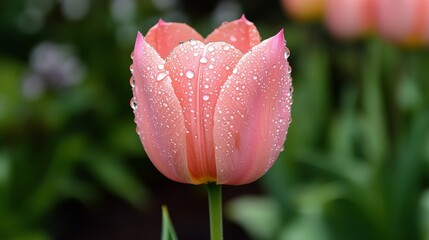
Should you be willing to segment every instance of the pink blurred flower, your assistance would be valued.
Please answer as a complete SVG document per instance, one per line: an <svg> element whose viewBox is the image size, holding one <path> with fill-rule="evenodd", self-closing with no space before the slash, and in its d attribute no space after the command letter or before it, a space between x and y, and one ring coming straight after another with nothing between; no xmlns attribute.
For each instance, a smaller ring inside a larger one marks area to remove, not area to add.
<svg viewBox="0 0 429 240"><path fill-rule="evenodd" d="M262 42L256 27L243 17L240 19L220 26L205 39L188 25L180 23L167 23L161 20L149 30L145 37L138 33L133 54L132 74L131 82L134 97L131 101L140 137L147 154L158 170L171 179L179 182L197 184L212 182L235 185L250 183L261 177L272 165L282 150L290 120L291 98L292 94L291 87L290 67L287 59L289 52L285 45L283 30L276 35Z"/></svg>
<svg viewBox="0 0 429 240"><path fill-rule="evenodd" d="M328 28L335 36L346 39L350 39L357 38L364 35L370 31L373 25L373 0L327 0L325 20Z"/></svg>
<svg viewBox="0 0 429 240"><path fill-rule="evenodd" d="M398 0L394 1L390 0L376 0L377 22L377 26L379 31L382 36L394 42L406 45L420 45L424 43L429 44L429 0Z"/></svg>
<svg viewBox="0 0 429 240"><path fill-rule="evenodd" d="M303 21L309 21L316 20L322 18L326 2L326 0L281 0L283 7L284 10L291 16L295 19Z"/></svg>

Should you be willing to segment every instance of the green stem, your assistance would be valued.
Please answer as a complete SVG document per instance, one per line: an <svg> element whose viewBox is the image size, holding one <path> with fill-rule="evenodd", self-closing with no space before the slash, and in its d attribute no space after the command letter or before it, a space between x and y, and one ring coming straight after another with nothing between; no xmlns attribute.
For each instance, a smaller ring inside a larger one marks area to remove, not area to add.
<svg viewBox="0 0 429 240"><path fill-rule="evenodd" d="M207 187L209 202L210 224L210 226L211 240L222 240L223 238L222 221L222 202L221 185L217 185L216 183L209 183L208 182Z"/></svg>

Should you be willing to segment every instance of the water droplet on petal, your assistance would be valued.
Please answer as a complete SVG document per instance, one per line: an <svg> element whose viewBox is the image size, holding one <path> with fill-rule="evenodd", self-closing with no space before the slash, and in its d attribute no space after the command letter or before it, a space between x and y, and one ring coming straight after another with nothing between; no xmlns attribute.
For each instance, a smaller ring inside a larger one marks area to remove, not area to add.
<svg viewBox="0 0 429 240"><path fill-rule="evenodd" d="M223 50L227 51L231 48L230 47L229 45L224 45ZM232 39L231 38L231 40L232 40Z"/></svg>
<svg viewBox="0 0 429 240"><path fill-rule="evenodd" d="M192 39L191 38L190 43L192 46L196 45L196 41Z"/></svg>
<svg viewBox="0 0 429 240"><path fill-rule="evenodd" d="M288 65L287 68L287 73L291 73L292 71L292 69L290 65Z"/></svg>
<svg viewBox="0 0 429 240"><path fill-rule="evenodd" d="M130 69L131 74L133 74L133 65L130 65L129 69Z"/></svg>
<svg viewBox="0 0 429 240"><path fill-rule="evenodd" d="M130 55L130 58L133 59L134 57L134 51L132 51Z"/></svg>
<svg viewBox="0 0 429 240"><path fill-rule="evenodd" d="M231 36L230 39L232 42L236 42L237 40L238 39L234 36Z"/></svg>
<svg viewBox="0 0 429 240"><path fill-rule="evenodd" d="M166 77L167 75L167 73L166 72L162 72L158 74L156 79L159 81L160 81Z"/></svg>
<svg viewBox="0 0 429 240"><path fill-rule="evenodd" d="M133 97L130 101L130 105L133 110L135 110L137 107L137 101L135 97Z"/></svg>
<svg viewBox="0 0 429 240"><path fill-rule="evenodd" d="M212 46L208 46L207 50L210 52L212 52L216 49Z"/></svg>
<svg viewBox="0 0 429 240"><path fill-rule="evenodd" d="M192 70L188 70L188 72L187 70L185 74L187 78L192 79L194 76L194 72Z"/></svg>
<svg viewBox="0 0 429 240"><path fill-rule="evenodd" d="M238 70L236 69L238 68L234 68L232 72L234 74L236 74Z"/></svg>
<svg viewBox="0 0 429 240"><path fill-rule="evenodd" d="M210 95L203 95L202 99L205 101L208 101L210 97L208 96Z"/></svg>
<svg viewBox="0 0 429 240"><path fill-rule="evenodd" d="M208 62L208 59L205 57L201 57L200 59L200 63L204 63L204 64Z"/></svg>
<svg viewBox="0 0 429 240"><path fill-rule="evenodd" d="M130 80L130 84L133 89L135 86L135 81L134 77L131 77Z"/></svg>
<svg viewBox="0 0 429 240"><path fill-rule="evenodd" d="M209 69L214 69L214 65L210 64L209 67Z"/></svg>
<svg viewBox="0 0 429 240"><path fill-rule="evenodd" d="M204 88L207 89L209 88L209 84L205 83L207 84L204 84Z"/></svg>
<svg viewBox="0 0 429 240"><path fill-rule="evenodd" d="M158 69L163 70L164 68L164 64L159 64L158 67Z"/></svg>
<svg viewBox="0 0 429 240"><path fill-rule="evenodd" d="M290 53L288 49L287 48L284 54L284 58L287 59L288 59L288 58L290 55Z"/></svg>

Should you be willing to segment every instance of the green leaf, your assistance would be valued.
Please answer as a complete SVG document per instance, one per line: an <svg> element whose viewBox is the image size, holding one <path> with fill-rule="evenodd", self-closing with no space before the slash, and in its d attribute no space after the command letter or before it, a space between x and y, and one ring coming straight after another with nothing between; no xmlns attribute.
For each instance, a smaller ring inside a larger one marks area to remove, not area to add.
<svg viewBox="0 0 429 240"><path fill-rule="evenodd" d="M161 239L164 240L177 240L177 237L169 215L167 206L163 205L162 208L162 234Z"/></svg>
<svg viewBox="0 0 429 240"><path fill-rule="evenodd" d="M317 215L302 215L297 218L292 222L286 226L284 228L281 232L280 237L277 239L284 240L330 240L328 230L325 224L324 220L321 215L315 214Z"/></svg>
<svg viewBox="0 0 429 240"><path fill-rule="evenodd" d="M279 228L281 221L281 212L279 204L271 198L255 196L243 196L231 201L227 206L227 217L238 223L252 236L256 239L271 239Z"/></svg>
<svg viewBox="0 0 429 240"><path fill-rule="evenodd" d="M90 169L94 175L102 185L113 193L126 200L132 204L136 206L142 206L147 196L147 190L132 173L124 163L113 157L102 154L102 156L94 156L94 158L88 161Z"/></svg>

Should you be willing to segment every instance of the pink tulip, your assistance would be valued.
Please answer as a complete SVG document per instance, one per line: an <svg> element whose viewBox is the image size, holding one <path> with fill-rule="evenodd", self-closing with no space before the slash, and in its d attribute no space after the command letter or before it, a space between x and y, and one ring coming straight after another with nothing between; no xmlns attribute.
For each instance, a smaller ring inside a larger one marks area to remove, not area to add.
<svg viewBox="0 0 429 240"><path fill-rule="evenodd" d="M394 1L390 0L376 0L377 21L377 25L381 35L386 38L394 42L409 45L419 45L425 42L429 44L429 0L398 0Z"/></svg>
<svg viewBox="0 0 429 240"><path fill-rule="evenodd" d="M161 20L149 30L145 37L138 33L133 54L132 74L131 82L134 97L131 102L135 115L139 135L147 154L157 169L170 179L180 182L195 184L214 182L221 184L239 185L249 183L258 179L270 168L282 150L290 120L291 98L291 69L287 60L290 51L286 48L282 29L277 35L262 42L256 27L243 16L241 19L221 25L205 39L188 25L179 23L167 23Z"/></svg>
<svg viewBox="0 0 429 240"><path fill-rule="evenodd" d="M371 30L373 23L373 0L328 0L326 8L326 23L328 28L332 33L338 37L346 39L350 39L359 37L367 33Z"/></svg>

